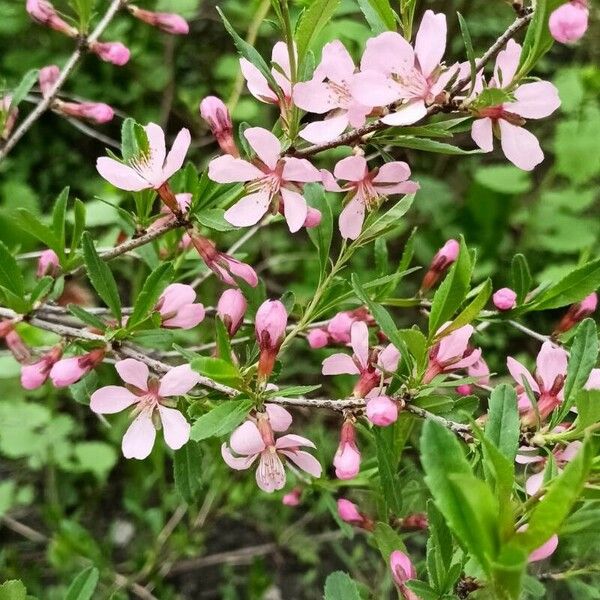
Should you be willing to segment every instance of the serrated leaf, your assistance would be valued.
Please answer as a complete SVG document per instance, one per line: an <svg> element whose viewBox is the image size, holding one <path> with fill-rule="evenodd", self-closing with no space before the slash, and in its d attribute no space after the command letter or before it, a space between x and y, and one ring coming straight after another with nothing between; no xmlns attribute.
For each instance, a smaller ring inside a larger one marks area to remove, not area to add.
<svg viewBox="0 0 600 600"><path fill-rule="evenodd" d="M24 298L24 283L22 274L16 260L5 245L0 240L0 285L20 299Z"/></svg>
<svg viewBox="0 0 600 600"><path fill-rule="evenodd" d="M216 437L226 435L239 425L247 416L253 404L251 400L232 400L228 401L224 401L195 421L191 429L190 438L195 441L203 440L212 437Z"/></svg>
<svg viewBox="0 0 600 600"><path fill-rule="evenodd" d="M42 241L47 247L53 250L60 255L62 252L60 241L50 227L41 222L38 217L25 208L17 208L14 213L12 218L20 229Z"/></svg>
<svg viewBox="0 0 600 600"><path fill-rule="evenodd" d="M376 427L374 433L376 446L377 462L379 475L387 516L391 513L392 515L397 516L401 514L402 506L402 500L401 491L397 484L398 476L398 464L399 456L395 455L393 441L394 431L393 427L386 428Z"/></svg>
<svg viewBox="0 0 600 600"><path fill-rule="evenodd" d="M511 264L511 286L517 296L516 300L517 305L521 305L524 301L532 285L532 279L529 267L526 259L523 254L516 254L513 258Z"/></svg>
<svg viewBox="0 0 600 600"><path fill-rule="evenodd" d="M157 304L159 297L173 277L173 267L171 262L161 264L147 277L141 290L135 302L133 310L127 322L127 328L132 329L138 324L144 321Z"/></svg>
<svg viewBox="0 0 600 600"><path fill-rule="evenodd" d="M89 312L80 306L73 304L69 304L67 308L73 315L84 323L100 330L103 331L106 329L106 323L96 315Z"/></svg>
<svg viewBox="0 0 600 600"><path fill-rule="evenodd" d="M520 424L516 391L509 384L502 384L495 387L490 396L489 403L488 418L485 427L485 436L512 464L517 452L520 433Z"/></svg>
<svg viewBox="0 0 600 600"><path fill-rule="evenodd" d="M69 187L65 187L56 199L55 202L52 214L52 229L59 245L59 250L56 250L59 255L63 255L65 244L66 214L69 191Z"/></svg>
<svg viewBox="0 0 600 600"><path fill-rule="evenodd" d="M228 382L239 380L241 376L237 367L229 361L219 358L212 357L196 356L191 362L191 367L200 374L215 380L224 382Z"/></svg>
<svg viewBox="0 0 600 600"><path fill-rule="evenodd" d="M325 583L324 594L324 600L361 600L357 585L350 577L348 574L340 571L336 571L328 576Z"/></svg>

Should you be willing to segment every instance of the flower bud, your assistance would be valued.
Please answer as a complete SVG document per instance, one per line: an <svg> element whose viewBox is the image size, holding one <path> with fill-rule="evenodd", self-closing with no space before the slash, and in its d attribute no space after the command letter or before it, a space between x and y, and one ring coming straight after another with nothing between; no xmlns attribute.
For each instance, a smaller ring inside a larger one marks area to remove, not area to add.
<svg viewBox="0 0 600 600"><path fill-rule="evenodd" d="M398 404L388 396L380 396L368 400L367 402L366 413L369 420L375 425L383 427L387 426L395 422L398 418Z"/></svg>
<svg viewBox="0 0 600 600"><path fill-rule="evenodd" d="M26 10L32 18L35 21L71 37L75 37L79 34L76 29L66 23L63 19L59 17L53 5L48 0L27 0L26 5Z"/></svg>
<svg viewBox="0 0 600 600"><path fill-rule="evenodd" d="M49 65L40 69L38 76L39 87L43 97L46 98L50 95L50 92L54 86L60 75L59 67L55 65Z"/></svg>
<svg viewBox="0 0 600 600"><path fill-rule="evenodd" d="M363 517L359 511L357 505L348 500L344 499L338 499L337 502L338 516L344 521L348 523L362 523Z"/></svg>
<svg viewBox="0 0 600 600"><path fill-rule="evenodd" d="M406 586L406 582L417 577L416 571L409 557L404 553L398 550L391 552L390 559L390 569L395 583L406 600L417 600L418 597L410 590Z"/></svg>
<svg viewBox="0 0 600 600"><path fill-rule="evenodd" d="M124 65L129 61L130 55L130 51L126 46L119 42L98 42L96 41L89 45L89 50L95 54L104 61L120 66Z"/></svg>
<svg viewBox="0 0 600 600"><path fill-rule="evenodd" d="M575 43L587 32L589 11L585 0L574 0L561 5L551 13L548 24L552 37L557 41L564 44Z"/></svg>
<svg viewBox="0 0 600 600"><path fill-rule="evenodd" d="M19 334L12 328L4 337L5 342L9 350L10 350L17 362L22 363L29 361L31 357L30 349L23 341Z"/></svg>
<svg viewBox="0 0 600 600"><path fill-rule="evenodd" d="M57 275L60 268L59 259L58 255L52 249L47 249L42 252L38 260L36 275L39 278L49 275L54 278Z"/></svg>
<svg viewBox="0 0 600 600"><path fill-rule="evenodd" d="M78 103L57 101L54 107L57 111L66 115L87 120L97 124L102 124L112 120L114 116L114 110L108 105L104 103L88 102Z"/></svg>
<svg viewBox="0 0 600 600"><path fill-rule="evenodd" d="M356 444L356 434L354 425L351 420L346 420L342 426L340 434L340 442L335 456L333 462L336 472L336 476L340 479L346 480L354 478L358 473L360 469L360 463L361 457L360 452Z"/></svg>
<svg viewBox="0 0 600 600"><path fill-rule="evenodd" d="M225 290L219 300L217 306L217 314L223 322L230 336L233 337L243 323L244 316L247 309L247 303L245 297L238 288Z"/></svg>
<svg viewBox="0 0 600 600"><path fill-rule="evenodd" d="M457 387L456 390L457 393L463 396L466 396L471 395L472 391L472 386L468 384L464 384Z"/></svg>
<svg viewBox="0 0 600 600"><path fill-rule="evenodd" d="M428 528L428 519L426 513L414 513L409 515L408 515L401 520L401 526L403 530L423 530Z"/></svg>
<svg viewBox="0 0 600 600"><path fill-rule="evenodd" d="M327 346L329 341L329 337L326 331L322 329L313 329L308 333L307 338L309 345L312 349L318 349Z"/></svg>
<svg viewBox="0 0 600 600"><path fill-rule="evenodd" d="M255 327L257 340L260 348L260 355L258 369L258 374L261 379L266 379L272 372L277 354L284 338L288 317L287 312L283 304L279 301L266 300L257 311L255 319Z"/></svg>
<svg viewBox="0 0 600 600"><path fill-rule="evenodd" d="M435 255L421 285L421 291L424 292L432 288L458 257L460 249L459 242L453 239L449 239L444 245Z"/></svg>
<svg viewBox="0 0 600 600"><path fill-rule="evenodd" d="M178 35L184 35L189 33L189 25L181 16L172 13L156 12L145 10L133 5L128 5L128 9L134 17L142 21L158 28L167 33Z"/></svg>
<svg viewBox="0 0 600 600"><path fill-rule="evenodd" d="M99 364L103 360L105 353L105 349L96 349L84 355L71 357L57 361L52 367L50 371L50 377L54 386L58 388L66 387L77 382Z"/></svg>
<svg viewBox="0 0 600 600"><path fill-rule="evenodd" d="M282 499L282 503L287 506L294 507L299 505L300 503L302 490L299 488L294 488L288 493L284 495Z"/></svg>
<svg viewBox="0 0 600 600"><path fill-rule="evenodd" d="M339 343L346 344L350 342L350 332L352 324L356 321L350 312L339 312L330 321L327 327L327 331L331 336L334 342Z"/></svg>
<svg viewBox="0 0 600 600"><path fill-rule="evenodd" d="M306 228L312 228L317 226L321 223L322 217L321 212L317 209L308 206L307 214L303 226Z"/></svg>
<svg viewBox="0 0 600 600"><path fill-rule="evenodd" d="M208 124L221 149L226 153L239 158L239 152L233 137L233 127L229 110L222 100L214 96L208 96L202 100L199 107L201 116Z"/></svg>
<svg viewBox="0 0 600 600"><path fill-rule="evenodd" d="M199 324L205 318L205 311L204 306L200 303L193 303L196 298L196 293L193 287L185 284L176 283L168 286L163 292L159 298L155 310L158 310L161 316L161 326L168 328L172 328L191 329Z"/></svg>
<svg viewBox="0 0 600 600"><path fill-rule="evenodd" d="M39 388L46 381L53 366L62 356L62 346L59 345L54 347L51 351L46 354L38 361L34 363L22 366L21 371L21 384L24 389L30 390Z"/></svg>
<svg viewBox="0 0 600 600"><path fill-rule="evenodd" d="M513 309L516 305L516 299L517 295L512 289L508 288L501 288L494 293L492 298L494 305L498 310L503 311L507 311Z"/></svg>
<svg viewBox="0 0 600 600"><path fill-rule="evenodd" d="M597 294L593 292L581 301L581 302L571 305L568 310L555 329L552 335L556 335L571 330L575 325L594 313L596 309L598 300Z"/></svg>

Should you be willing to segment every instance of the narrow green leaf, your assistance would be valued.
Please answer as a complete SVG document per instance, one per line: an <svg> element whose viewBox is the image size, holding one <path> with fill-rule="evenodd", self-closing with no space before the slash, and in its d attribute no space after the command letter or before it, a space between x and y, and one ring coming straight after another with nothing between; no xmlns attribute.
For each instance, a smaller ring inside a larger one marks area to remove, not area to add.
<svg viewBox="0 0 600 600"><path fill-rule="evenodd" d="M65 187L56 199L55 202L52 215L52 230L59 244L60 252L57 251L58 254L63 255L65 244L66 212L69 193L69 187Z"/></svg>
<svg viewBox="0 0 600 600"><path fill-rule="evenodd" d="M71 253L74 253L80 242L85 227L86 215L86 211L85 204L80 199L76 198L74 205L74 225L71 238Z"/></svg>
<svg viewBox="0 0 600 600"><path fill-rule="evenodd" d="M398 457L394 451L393 440L394 428L382 428L378 427L374 429L379 477L383 494L384 501L386 508L386 518L391 514L397 516L401 515L402 505L402 500L401 491L397 484L398 474Z"/></svg>
<svg viewBox="0 0 600 600"><path fill-rule="evenodd" d="M399 201L389 210L382 214L378 212L372 212L366 220L363 230L355 243L360 247L372 242L376 239L398 229L399 226L403 226L401 219L411 206L415 197L414 193L405 196Z"/></svg>
<svg viewBox="0 0 600 600"><path fill-rule="evenodd" d="M492 284L490 279L488 278L481 287L481 288L475 297L452 322L448 327L444 329L444 334L446 335L450 332L470 323L478 316L487 303L491 295L492 289Z"/></svg>
<svg viewBox="0 0 600 600"><path fill-rule="evenodd" d="M579 432L592 425L600 421L600 390L581 390L576 398L576 404L578 411L578 415L575 424L575 430Z"/></svg>
<svg viewBox="0 0 600 600"><path fill-rule="evenodd" d="M73 304L69 304L68 307L69 312L84 323L100 330L103 331L106 329L106 323L101 319L97 316L87 311L80 306Z"/></svg>
<svg viewBox="0 0 600 600"><path fill-rule="evenodd" d="M399 134L392 137L378 137L377 141L383 144L441 154L450 155L463 155L480 154L482 150L465 150L459 147L433 139L422 137L418 137Z"/></svg>
<svg viewBox="0 0 600 600"><path fill-rule="evenodd" d="M297 25L295 34L298 58L298 63L301 65L306 54L313 42L323 29L331 20L341 0L314 0L303 12L300 17Z"/></svg>
<svg viewBox="0 0 600 600"><path fill-rule="evenodd" d="M316 227L307 229L309 237L317 249L321 275L325 273L328 265L330 248L333 234L333 220L331 206L326 197L322 186L314 183L305 184L304 193L308 205L319 210L322 216L320 224Z"/></svg>
<svg viewBox="0 0 600 600"><path fill-rule="evenodd" d="M141 290L136 300L132 313L127 322L127 329L131 330L138 324L145 320L156 305L160 295L171 280L173 276L173 267L171 262L161 264L147 277Z"/></svg>
<svg viewBox="0 0 600 600"><path fill-rule="evenodd" d="M517 295L517 305L521 305L524 301L532 285L532 278L526 258L523 254L516 254L513 258L511 264L511 286Z"/></svg>
<svg viewBox="0 0 600 600"><path fill-rule="evenodd" d="M324 593L324 600L361 600L361 598L356 583L345 572L337 571L330 574L326 579Z"/></svg>
<svg viewBox="0 0 600 600"><path fill-rule="evenodd" d="M226 435L239 425L246 417L252 406L252 400L232 400L225 401L197 419L192 426L190 436L193 441L200 441L212 437L216 437Z"/></svg>
<svg viewBox="0 0 600 600"><path fill-rule="evenodd" d="M396 31L396 17L389 0L358 0L358 4L374 34L379 34L388 31Z"/></svg>
<svg viewBox="0 0 600 600"><path fill-rule="evenodd" d="M205 376L220 381L229 383L233 381L239 380L241 376L238 368L229 361L220 358L197 356L191 363L192 369Z"/></svg>
<svg viewBox="0 0 600 600"><path fill-rule="evenodd" d="M24 283L22 274L16 260L5 245L0 240L0 284L21 300L25 296L24 287Z"/></svg>
<svg viewBox="0 0 600 600"><path fill-rule="evenodd" d="M196 442L190 441L178 450L174 452L174 458L173 462L175 487L180 495L186 502L190 503L194 501L202 485L201 474L201 462L202 454L200 445Z"/></svg>
<svg viewBox="0 0 600 600"><path fill-rule="evenodd" d="M67 591L65 596L65 600L89 600L92 598L97 586L99 578L99 570L95 567L91 566L80 572L72 582Z"/></svg>
<svg viewBox="0 0 600 600"><path fill-rule="evenodd" d="M592 318L587 318L579 324L572 344L568 363L567 376L564 388L564 407L567 411L572 405L575 397L583 387L587 381L592 370L596 364L599 350L597 329L595 323Z"/></svg>
<svg viewBox="0 0 600 600"><path fill-rule="evenodd" d="M516 392L513 387L507 384L502 384L495 387L489 399L488 419L485 428L485 436L512 464L517 453L520 431L520 424Z"/></svg>
<svg viewBox="0 0 600 600"><path fill-rule="evenodd" d="M474 51L471 36L466 22L461 13L457 11L457 15L466 52L467 58L470 68L470 85L468 95L470 95L474 88L477 74L476 69L476 63Z"/></svg>
<svg viewBox="0 0 600 600"><path fill-rule="evenodd" d="M41 222L38 217L25 208L17 208L13 214L12 218L20 229L42 241L47 247L53 250L58 254L62 254L62 250L60 241L51 228Z"/></svg>
<svg viewBox="0 0 600 600"><path fill-rule="evenodd" d="M18 85L11 93L11 99L9 111L11 111L19 106L19 105L25 98L37 81L39 69L31 69L25 73Z"/></svg>

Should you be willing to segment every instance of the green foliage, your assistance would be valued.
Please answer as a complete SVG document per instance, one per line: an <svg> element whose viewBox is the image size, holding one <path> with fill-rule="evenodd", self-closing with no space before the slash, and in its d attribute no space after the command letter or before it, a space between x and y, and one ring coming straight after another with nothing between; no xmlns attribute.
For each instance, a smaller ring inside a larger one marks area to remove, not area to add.
<svg viewBox="0 0 600 600"><path fill-rule="evenodd" d="M191 434L191 439L195 441L200 441L212 437L223 436L235 429L246 417L253 404L250 400L232 400L221 403L196 420L192 427Z"/></svg>
<svg viewBox="0 0 600 600"><path fill-rule="evenodd" d="M338 571L330 574L327 578L324 591L324 600L360 600L359 592L356 584L345 572Z"/></svg>

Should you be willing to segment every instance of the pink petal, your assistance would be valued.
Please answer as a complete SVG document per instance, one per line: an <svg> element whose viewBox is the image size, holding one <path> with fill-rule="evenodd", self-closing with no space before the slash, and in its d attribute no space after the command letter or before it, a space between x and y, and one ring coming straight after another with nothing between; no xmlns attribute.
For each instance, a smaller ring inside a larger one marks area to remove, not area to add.
<svg viewBox="0 0 600 600"><path fill-rule="evenodd" d="M360 374L360 371L350 356L345 354L337 353L325 359L322 364L322 374L325 375L352 374Z"/></svg>
<svg viewBox="0 0 600 600"><path fill-rule="evenodd" d="M218 183L225 183L246 182L262 178L265 174L252 164L242 159L235 158L229 154L218 157L209 162L208 175L210 179Z"/></svg>
<svg viewBox="0 0 600 600"><path fill-rule="evenodd" d="M372 108L371 106L366 106L358 102L354 101L346 106L347 114L348 119L349 123L352 127L357 129L365 125L367 115L371 112Z"/></svg>
<svg viewBox="0 0 600 600"><path fill-rule="evenodd" d="M507 44L505 49L499 52L496 60L494 72L494 78L499 87L505 88L511 84L518 67L521 54L521 46L511 38Z"/></svg>
<svg viewBox="0 0 600 600"><path fill-rule="evenodd" d="M395 183L402 182L409 178L411 173L410 166L405 162L400 161L396 161L383 164L372 181L377 184L384 183Z"/></svg>
<svg viewBox="0 0 600 600"><path fill-rule="evenodd" d="M367 161L363 156L356 155L345 158L341 160L335 165L334 172L335 178L355 182L359 182L364 180L368 174Z"/></svg>
<svg viewBox="0 0 600 600"><path fill-rule="evenodd" d="M280 41L275 44L272 50L271 61L275 64L282 68L280 72L278 69L273 69L274 78L276 79L278 84L283 87L281 83L275 75L276 72L282 80L285 74L289 85L289 80L291 73L288 48L286 43ZM297 55L295 47L294 49L294 55Z"/></svg>
<svg viewBox="0 0 600 600"><path fill-rule="evenodd" d="M165 181L169 179L174 173L181 169L191 142L191 135L188 129L184 128L179 131L167 156L166 159L163 170L163 176Z"/></svg>
<svg viewBox="0 0 600 600"><path fill-rule="evenodd" d="M256 480L259 487L265 492L269 493L283 488L285 484L286 478L284 467L282 462L277 453L263 452L260 456L259 464L256 473Z"/></svg>
<svg viewBox="0 0 600 600"><path fill-rule="evenodd" d="M137 173L134 169L109 157L101 157L97 159L96 166L97 170L102 177L117 188L127 191L141 191L139 190L150 188L151 184L141 177Z"/></svg>
<svg viewBox="0 0 600 600"><path fill-rule="evenodd" d="M440 340L438 353L436 359L439 362L445 362L463 356L467 348L469 340L475 329L470 325L466 325L447 335ZM443 334L443 326L441 329Z"/></svg>
<svg viewBox="0 0 600 600"><path fill-rule="evenodd" d="M306 218L308 209L305 198L299 193L282 187L280 191L284 202L284 215L289 227L290 232L294 233L302 227Z"/></svg>
<svg viewBox="0 0 600 600"><path fill-rule="evenodd" d="M302 129L299 134L303 139L315 144L324 143L332 140L342 134L348 125L348 117L346 113L342 113L341 115L325 119L325 120L311 123Z"/></svg>
<svg viewBox="0 0 600 600"><path fill-rule="evenodd" d="M541 81L520 85L514 93L515 101L503 105L507 110L528 119L531 118L542 118L547 117L557 110L561 103L558 95L558 91L554 85L549 82Z"/></svg>
<svg viewBox="0 0 600 600"><path fill-rule="evenodd" d="M336 94L334 94L330 85L318 79L313 78L312 80L295 84L293 90L293 96L294 104L299 108L311 113L322 114L339 107L339 100Z"/></svg>
<svg viewBox="0 0 600 600"><path fill-rule="evenodd" d="M483 118L481 119L477 119L472 123L471 136L476 145L482 150L486 152L491 152L493 149L493 124L491 118Z"/></svg>
<svg viewBox="0 0 600 600"><path fill-rule="evenodd" d="M178 410L159 405L158 408L163 428L163 433L166 444L173 450L177 450L183 446L189 440L191 427L182 413Z"/></svg>
<svg viewBox="0 0 600 600"><path fill-rule="evenodd" d="M258 454L264 450L266 446L256 424L252 421L246 421L234 430L230 439L230 448L237 454L247 456Z"/></svg>
<svg viewBox="0 0 600 600"><path fill-rule="evenodd" d="M368 366L369 350L369 336L367 324L363 321L355 321L351 327L351 346L354 352L354 354L364 369Z"/></svg>
<svg viewBox="0 0 600 600"><path fill-rule="evenodd" d="M164 315L171 313L176 312L185 305L192 304L196 298L196 292L192 286L185 284L175 283L167 286L161 295L159 300L160 304L160 312Z"/></svg>
<svg viewBox="0 0 600 600"><path fill-rule="evenodd" d="M321 169L322 182L324 187L327 191L334 192L341 192L345 190L337 184L336 180L331 172L330 172L325 169Z"/></svg>
<svg viewBox="0 0 600 600"><path fill-rule="evenodd" d="M526 451L531 451L531 449L527 447L521 447L518 453L515 458L515 462L518 464L533 464L546 461L543 457L538 454L532 454ZM537 450L533 451L537 453Z"/></svg>
<svg viewBox="0 0 600 600"><path fill-rule="evenodd" d="M90 402L90 409L97 414L112 414L120 412L126 408L139 401L139 397L134 394L124 387L120 386L106 386L97 390L91 395Z"/></svg>
<svg viewBox="0 0 600 600"><path fill-rule="evenodd" d="M285 431L292 425L292 416L286 409L279 405L271 403L265 403L265 410L269 417L269 421L274 432L279 432Z"/></svg>
<svg viewBox="0 0 600 600"><path fill-rule="evenodd" d="M394 345L390 344L378 355L378 365L386 372L393 373L396 371L400 357L400 352Z"/></svg>
<svg viewBox="0 0 600 600"><path fill-rule="evenodd" d="M148 366L140 361L128 358L115 363L115 368L121 378L124 382L134 386L139 389L145 391L148 389L147 384L149 373Z"/></svg>
<svg viewBox="0 0 600 600"><path fill-rule="evenodd" d="M171 328L190 329L197 326L205 318L205 310L203 305L199 303L194 303L183 306L177 311L176 315L162 322L163 327Z"/></svg>
<svg viewBox="0 0 600 600"><path fill-rule="evenodd" d="M354 62L348 51L338 39L325 45L322 52L321 62L318 66L315 72L321 76L325 76L336 83L341 84L350 79L354 72L355 68Z"/></svg>
<svg viewBox="0 0 600 600"><path fill-rule="evenodd" d="M300 182L317 182L321 181L321 172L307 160L290 157L285 159L285 162L282 175L282 179L285 181Z"/></svg>
<svg viewBox="0 0 600 600"><path fill-rule="evenodd" d="M511 357L507 357L507 367L511 375L518 385L522 386L523 377L527 381L533 391L538 392L540 391L537 383L528 369L518 361Z"/></svg>
<svg viewBox="0 0 600 600"><path fill-rule="evenodd" d="M539 143L536 137L522 127L515 126L502 119L499 122L501 134L501 145L506 158L516 166L527 171L533 170L534 167L543 161L544 156Z"/></svg>
<svg viewBox="0 0 600 600"><path fill-rule="evenodd" d="M165 139L164 133L161 127L154 123L148 123L144 128L149 144L149 169L153 174L160 175L162 172L166 154Z"/></svg>
<svg viewBox="0 0 600 600"><path fill-rule="evenodd" d="M352 77L350 88L352 95L356 100L367 106L376 107L382 107L392 103L400 98L401 88L388 76L380 71L370 70L364 70Z"/></svg>
<svg viewBox="0 0 600 600"><path fill-rule="evenodd" d="M395 184L375 185L374 188L379 194L387 196L397 194L413 194L417 192L420 188L419 183L412 181L405 181Z"/></svg>
<svg viewBox="0 0 600 600"><path fill-rule="evenodd" d="M589 390L595 390L600 389L600 369L596 368L590 372L590 375L585 385L584 384L584 389Z"/></svg>
<svg viewBox="0 0 600 600"><path fill-rule="evenodd" d="M562 463L567 463L573 460L576 456L580 450L582 446L582 442L578 440L568 443L563 451L556 453L556 460Z"/></svg>
<svg viewBox="0 0 600 600"><path fill-rule="evenodd" d="M224 218L233 225L240 227L244 227L253 225L257 223L267 211L271 200L270 192L266 189L261 189L260 191L244 196L224 213Z"/></svg>
<svg viewBox="0 0 600 600"><path fill-rule="evenodd" d="M247 140L249 144L256 153L258 157L267 167L273 171L276 167L281 153L281 144L276 136L266 129L258 127L252 127L245 130L243 135Z"/></svg>
<svg viewBox="0 0 600 600"><path fill-rule="evenodd" d="M536 373L537 377L542 379L544 390L548 391L551 389L556 378L560 376L565 377L567 371L568 355L564 349L554 345L548 341L543 343L536 361Z"/></svg>
<svg viewBox="0 0 600 600"><path fill-rule="evenodd" d="M440 63L443 58L445 50L447 33L447 27L445 14L441 13L435 13L428 9L424 14L415 41L415 53L419 63L421 71L425 77L428 77Z"/></svg>
<svg viewBox="0 0 600 600"><path fill-rule="evenodd" d="M413 124L425 117L427 113L427 109L424 100L415 100L403 105L395 112L385 116L381 120L383 123L394 126L401 126Z"/></svg>
<svg viewBox="0 0 600 600"><path fill-rule="evenodd" d="M249 468L253 463L259 455L258 453L249 456L237 457L232 454L230 450L224 442L221 447L221 454L226 464L230 467L236 470L244 470Z"/></svg>
<svg viewBox="0 0 600 600"><path fill-rule="evenodd" d="M243 76L246 80L247 86L251 94L259 100L263 102L267 102L278 103L278 96L270 89L267 80L257 68L245 58L240 58L240 65Z"/></svg>
<svg viewBox="0 0 600 600"><path fill-rule="evenodd" d="M138 415L133 421L124 435L122 442L122 451L125 458L144 459L150 455L156 436L156 432L151 418L152 410L145 410Z"/></svg>
<svg viewBox="0 0 600 600"><path fill-rule="evenodd" d="M343 238L353 240L357 239L361 232L364 221L365 211L365 205L358 195L354 195L344 208L340 214L339 221L339 226L340 232Z"/></svg>
<svg viewBox="0 0 600 600"><path fill-rule="evenodd" d="M388 75L394 72L404 72L414 66L414 52L409 42L396 32L385 32L377 36L368 40L361 61L361 71L367 71L374 70Z"/></svg>
<svg viewBox="0 0 600 600"><path fill-rule="evenodd" d="M295 448L304 446L312 448L316 448L313 442L306 438L293 434L288 434L279 438L278 438L275 445L277 449Z"/></svg>
<svg viewBox="0 0 600 600"><path fill-rule="evenodd" d="M192 370L188 364L184 364L170 369L161 379L158 393L160 397L178 396L186 394L199 382L200 378L199 374Z"/></svg>
<svg viewBox="0 0 600 600"><path fill-rule="evenodd" d="M320 477L322 472L322 468L318 460L308 452L302 451L298 451L294 452L290 451L281 451L284 455L301 469L316 478Z"/></svg>
<svg viewBox="0 0 600 600"><path fill-rule="evenodd" d="M450 367L453 370L466 368L470 367L479 361L481 357L482 350L478 347L465 357L458 361L452 364Z"/></svg>
<svg viewBox="0 0 600 600"><path fill-rule="evenodd" d="M531 496L536 494L541 488L543 483L544 476L544 472L542 471L529 477L526 481L525 487L527 494Z"/></svg>
<svg viewBox="0 0 600 600"><path fill-rule="evenodd" d="M534 562L538 561L543 560L551 556L555 551L558 545L558 537L555 533L550 539L541 546L533 551L528 558L528 562Z"/></svg>

